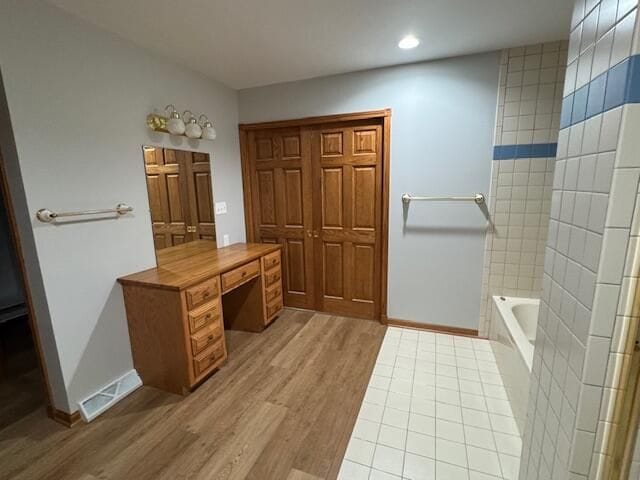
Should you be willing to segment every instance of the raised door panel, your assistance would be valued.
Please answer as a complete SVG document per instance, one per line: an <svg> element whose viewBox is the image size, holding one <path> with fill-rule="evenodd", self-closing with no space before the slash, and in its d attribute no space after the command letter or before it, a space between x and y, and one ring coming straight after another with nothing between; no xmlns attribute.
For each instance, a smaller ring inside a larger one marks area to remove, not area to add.
<svg viewBox="0 0 640 480"><path fill-rule="evenodd" d="M296 169L284 169L283 173L284 177L284 191L285 201L283 206L285 211L284 215L286 227L304 228L304 211L303 188L302 168Z"/></svg>
<svg viewBox="0 0 640 480"><path fill-rule="evenodd" d="M259 161L268 160L272 160L274 157L273 141L271 137L265 138L257 138L255 144L255 159Z"/></svg>
<svg viewBox="0 0 640 480"><path fill-rule="evenodd" d="M160 250L168 247L167 243L166 236L165 234L154 234L154 246L155 250Z"/></svg>
<svg viewBox="0 0 640 480"><path fill-rule="evenodd" d="M197 152L192 152L191 159L194 170L196 170L200 167L207 171L210 171L210 162L209 155L205 153Z"/></svg>
<svg viewBox="0 0 640 480"><path fill-rule="evenodd" d="M180 245L185 243L191 239L187 240L187 235L185 234L170 234L171 241L172 245Z"/></svg>
<svg viewBox="0 0 640 480"><path fill-rule="evenodd" d="M169 174L165 176L169 211L169 215L168 222L174 224L185 224L185 208L183 192L181 190L181 180L179 174Z"/></svg>
<svg viewBox="0 0 640 480"><path fill-rule="evenodd" d="M339 243L332 243L326 242L323 246L323 293L325 297L330 297L336 299L344 299L345 295L344 288L344 265L343 244Z"/></svg>
<svg viewBox="0 0 640 480"><path fill-rule="evenodd" d="M297 135L284 135L281 137L282 145L281 152L282 150L282 159L301 158L301 141L300 136L296 134Z"/></svg>
<svg viewBox="0 0 640 480"><path fill-rule="evenodd" d="M343 226L343 171L341 167L321 168L321 190L322 198L321 202L322 228L327 229L341 229Z"/></svg>
<svg viewBox="0 0 640 480"><path fill-rule="evenodd" d="M358 230L371 231L375 230L376 218L376 204L375 200L376 184L376 166L366 166L364 167L354 167L352 173L352 184L351 188L352 202L351 200L352 209L353 229Z"/></svg>
<svg viewBox="0 0 640 480"><path fill-rule="evenodd" d="M168 166L172 165L176 165L176 167L179 163L179 161L180 151L169 149L165 149L164 152L164 158L163 165Z"/></svg>
<svg viewBox="0 0 640 480"><path fill-rule="evenodd" d="M284 251L285 255L284 260L286 265L285 269L286 273L285 280L287 295L296 295L305 294L307 290L306 284L305 257L305 248L303 240L293 239L287 239L285 245Z"/></svg>
<svg viewBox="0 0 640 480"><path fill-rule="evenodd" d="M196 208L197 219L198 223L214 224L213 204L211 181L211 175L207 172L195 172L194 177Z"/></svg>
<svg viewBox="0 0 640 480"><path fill-rule="evenodd" d="M276 193L275 176L273 170L257 170L258 186L259 221L259 225L262 227L273 227L277 225L276 213Z"/></svg>
<svg viewBox="0 0 640 480"><path fill-rule="evenodd" d="M343 132L338 131L336 132L330 132L322 133L321 140L321 156L326 157L341 156L343 153Z"/></svg>
<svg viewBox="0 0 640 480"><path fill-rule="evenodd" d="M375 249L374 245L364 244L353 244L352 249L353 268L351 270L352 277L351 282L353 286L352 299L355 301L368 303L372 304L374 300L374 290L375 284L374 280L375 268Z"/></svg>
<svg viewBox="0 0 640 480"><path fill-rule="evenodd" d="M164 187L162 184L162 178L158 175L147 175L146 179L148 192L151 217L153 223L163 223L165 218L163 203L162 190Z"/></svg>
<svg viewBox="0 0 640 480"><path fill-rule="evenodd" d="M147 147L143 147L143 154L146 167L153 166L162 166L164 163L164 157L162 148Z"/></svg>
<svg viewBox="0 0 640 480"><path fill-rule="evenodd" d="M363 155L361 154L369 155L377 153L377 146L378 144L377 139L378 131L375 129L359 129L353 131L353 141L352 146L354 155Z"/></svg>

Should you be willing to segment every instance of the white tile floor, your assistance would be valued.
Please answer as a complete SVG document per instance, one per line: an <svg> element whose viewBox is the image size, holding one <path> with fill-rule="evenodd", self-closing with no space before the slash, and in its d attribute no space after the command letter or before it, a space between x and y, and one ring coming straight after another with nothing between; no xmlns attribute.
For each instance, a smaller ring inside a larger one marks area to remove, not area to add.
<svg viewBox="0 0 640 480"><path fill-rule="evenodd" d="M518 431L489 342L484 340L391 327L387 330L339 475L339 480L490 480L501 479L516 480L518 476L521 442Z"/></svg>

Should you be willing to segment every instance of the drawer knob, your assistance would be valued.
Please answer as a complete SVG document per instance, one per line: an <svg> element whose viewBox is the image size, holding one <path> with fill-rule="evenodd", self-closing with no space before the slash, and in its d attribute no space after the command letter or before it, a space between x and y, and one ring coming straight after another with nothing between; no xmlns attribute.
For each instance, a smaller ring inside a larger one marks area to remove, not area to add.
<svg viewBox="0 0 640 480"><path fill-rule="evenodd" d="M243 271L241 275L243 276L241 277L245 277L247 273L246 271Z"/></svg>
<svg viewBox="0 0 640 480"><path fill-rule="evenodd" d="M214 339L214 335L212 334L211 333L208 337L209 342L210 341Z"/></svg>
<svg viewBox="0 0 640 480"><path fill-rule="evenodd" d="M205 296L205 298L209 296L209 292L205 292L203 295L204 298Z"/></svg>

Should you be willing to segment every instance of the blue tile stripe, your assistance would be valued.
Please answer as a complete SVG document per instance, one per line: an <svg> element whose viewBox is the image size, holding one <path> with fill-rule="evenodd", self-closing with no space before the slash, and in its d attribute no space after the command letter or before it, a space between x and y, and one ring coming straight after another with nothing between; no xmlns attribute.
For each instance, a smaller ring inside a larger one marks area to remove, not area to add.
<svg viewBox="0 0 640 480"><path fill-rule="evenodd" d="M584 121L594 116L628 103L640 103L640 55L634 55L622 61L563 99L560 128L563 129Z"/></svg>
<svg viewBox="0 0 640 480"><path fill-rule="evenodd" d="M505 160L531 158L552 158L556 157L557 151L557 143L547 143L543 144L531 144L509 145L499 145L494 147L494 160Z"/></svg>

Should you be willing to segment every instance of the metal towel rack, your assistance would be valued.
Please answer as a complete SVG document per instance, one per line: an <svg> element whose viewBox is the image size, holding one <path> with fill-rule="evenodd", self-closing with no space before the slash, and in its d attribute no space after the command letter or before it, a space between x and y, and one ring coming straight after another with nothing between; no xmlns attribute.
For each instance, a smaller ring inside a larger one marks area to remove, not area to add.
<svg viewBox="0 0 640 480"><path fill-rule="evenodd" d="M90 210L71 212L57 212L47 209L41 209L37 211L36 216L41 222L50 223L59 218L106 214L113 213L117 214L119 217L133 211L133 207L127 205L123 203L120 203L113 209Z"/></svg>
<svg viewBox="0 0 640 480"><path fill-rule="evenodd" d="M402 200L403 204L407 205L413 201L449 201L470 202L474 202L479 205L485 204L485 196L481 193L477 193L473 196L455 196L447 197L425 196L416 196L406 193L402 195Z"/></svg>
<svg viewBox="0 0 640 480"><path fill-rule="evenodd" d="M491 218L486 202L485 194L477 193L472 196L452 196L448 197L430 196L416 196L406 193L402 195L402 201L404 206L405 216L409 206L412 201L424 201L447 202L447 201L454 202L474 202L479 208L486 219L487 220L490 231L495 231L495 226Z"/></svg>

